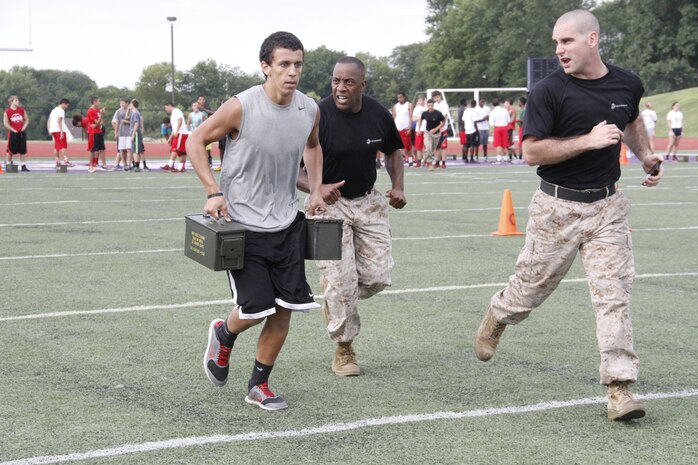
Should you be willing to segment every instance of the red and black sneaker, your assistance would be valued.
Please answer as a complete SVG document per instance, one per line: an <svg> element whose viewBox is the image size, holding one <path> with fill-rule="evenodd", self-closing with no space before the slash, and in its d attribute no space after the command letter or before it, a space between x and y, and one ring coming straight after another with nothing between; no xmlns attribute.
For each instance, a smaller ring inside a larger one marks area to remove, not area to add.
<svg viewBox="0 0 698 465"><path fill-rule="evenodd" d="M245 398L245 401L249 404L256 405L263 409L272 411L286 409L288 405L284 398L276 394L271 390L266 382L252 387Z"/></svg>
<svg viewBox="0 0 698 465"><path fill-rule="evenodd" d="M222 319L216 319L211 322L209 329L208 347L204 355L203 362L205 372L207 377L212 384L216 386L225 386L229 370L229 359L232 348L221 344L216 333L217 329L226 322Z"/></svg>

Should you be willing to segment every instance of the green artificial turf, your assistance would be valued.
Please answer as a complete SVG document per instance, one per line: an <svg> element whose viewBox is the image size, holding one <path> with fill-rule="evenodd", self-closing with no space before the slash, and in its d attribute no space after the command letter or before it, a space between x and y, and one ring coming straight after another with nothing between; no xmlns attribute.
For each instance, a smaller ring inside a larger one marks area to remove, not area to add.
<svg viewBox="0 0 698 465"><path fill-rule="evenodd" d="M696 196L698 189L698 163L670 164L660 189L641 188L642 173L638 165L624 167L620 187L633 203L631 218L637 274L632 300L632 315L641 370L634 392L645 395L691 390L692 396L647 400L648 417L625 424L607 421L605 403L595 403L521 413L516 408L540 403L605 397L605 388L599 385L595 322L581 266L577 262L557 291L522 324L506 329L495 359L485 364L474 359L471 341L491 295L509 278L524 237L490 237L497 228L503 189L512 189L518 229L525 230L528 202L538 183L533 169L523 166L406 171L407 208L390 212L396 264L391 289L360 304L363 331L354 344L364 373L356 378L336 378L328 368L335 348L327 337L320 312L294 316L289 336L270 381L291 405L285 412L265 412L242 401L254 356L257 328L238 337L228 385L212 388L203 373L202 362L209 322L230 312L230 292L225 277L183 257L184 214L202 211L205 195L193 173L177 176L160 173L39 174L0 178L0 284L0 462L77 453L184 438L294 431L292 436L172 448L80 460L83 464L382 464L695 463L698 397L697 328L698 272ZM513 412L452 419L417 417L416 421L297 436L298 431L364 420L509 407ZM307 261L308 279L316 294L321 293L316 265ZM381 171L378 188L388 190L388 177ZM57 312L84 312L60 317Z"/></svg>

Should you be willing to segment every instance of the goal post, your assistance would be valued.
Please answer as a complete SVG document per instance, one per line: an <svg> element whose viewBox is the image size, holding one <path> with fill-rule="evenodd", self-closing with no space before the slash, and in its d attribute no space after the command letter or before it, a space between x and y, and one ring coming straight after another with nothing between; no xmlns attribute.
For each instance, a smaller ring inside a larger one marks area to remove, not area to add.
<svg viewBox="0 0 698 465"><path fill-rule="evenodd" d="M3 9L3 25L0 29L0 52L33 52L31 28L32 27L31 14L31 0L17 0L10 2L4 2Z"/></svg>

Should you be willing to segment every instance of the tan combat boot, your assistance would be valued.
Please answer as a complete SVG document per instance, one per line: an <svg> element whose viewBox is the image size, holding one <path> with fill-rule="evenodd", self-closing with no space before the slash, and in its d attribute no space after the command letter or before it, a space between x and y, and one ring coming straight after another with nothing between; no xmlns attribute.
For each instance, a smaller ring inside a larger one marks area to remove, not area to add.
<svg viewBox="0 0 698 465"><path fill-rule="evenodd" d="M488 361L495 355L496 349L501 335L506 328L506 324L498 322L494 317L489 307L476 334L474 348L477 358L483 361Z"/></svg>
<svg viewBox="0 0 698 465"><path fill-rule="evenodd" d="M629 383L624 382L615 381L608 385L608 419L623 421L645 417L645 408L644 404L634 399L631 394L629 388Z"/></svg>
<svg viewBox="0 0 698 465"><path fill-rule="evenodd" d="M351 342L339 342L332 364L332 369L335 374L341 376L356 376L360 375L360 369L357 363L355 354Z"/></svg>

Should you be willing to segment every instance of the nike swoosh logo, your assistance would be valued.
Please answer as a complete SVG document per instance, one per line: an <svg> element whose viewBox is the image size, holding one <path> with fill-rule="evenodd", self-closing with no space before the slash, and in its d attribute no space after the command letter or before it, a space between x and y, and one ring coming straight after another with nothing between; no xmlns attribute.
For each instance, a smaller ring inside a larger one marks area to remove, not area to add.
<svg viewBox="0 0 698 465"><path fill-rule="evenodd" d="M264 370L260 368L255 366L255 370L256 369L261 372Z"/></svg>

